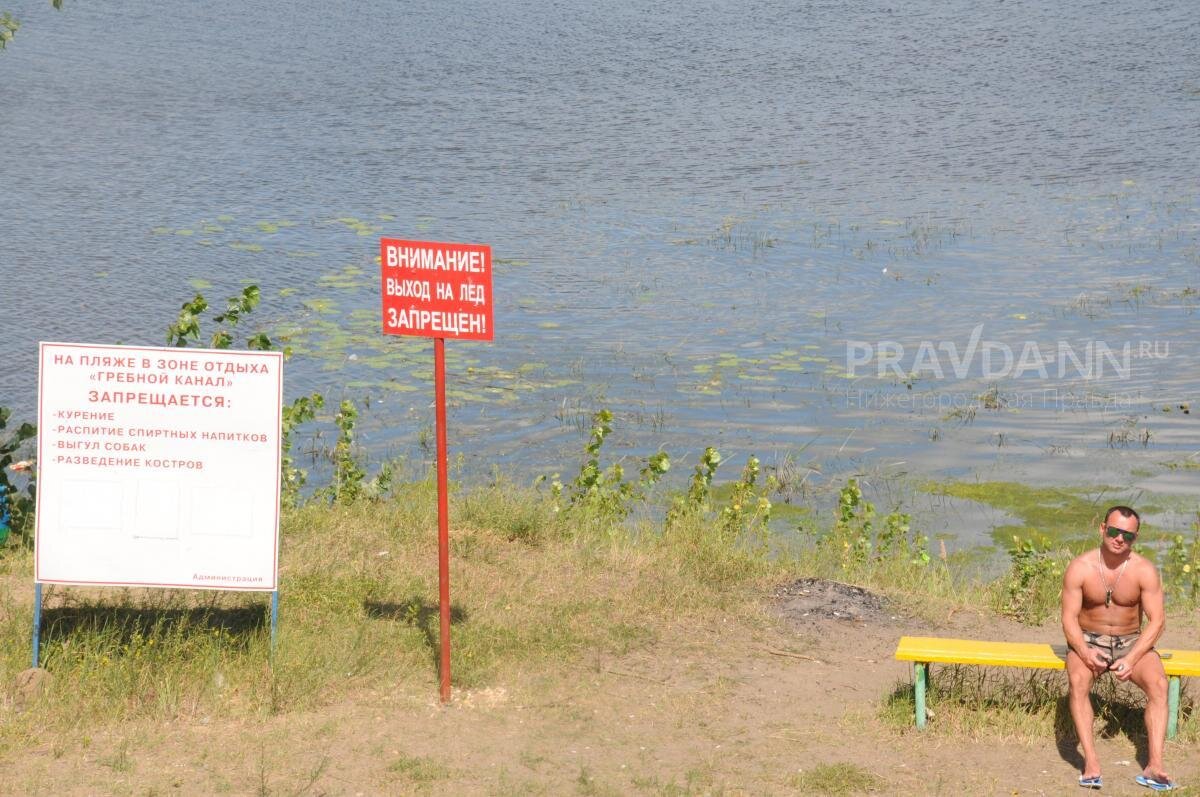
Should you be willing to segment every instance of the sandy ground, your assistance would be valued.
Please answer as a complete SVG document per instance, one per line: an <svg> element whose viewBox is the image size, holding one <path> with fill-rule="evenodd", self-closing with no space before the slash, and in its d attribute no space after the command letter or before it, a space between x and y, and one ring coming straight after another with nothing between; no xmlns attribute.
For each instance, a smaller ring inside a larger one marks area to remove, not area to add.
<svg viewBox="0 0 1200 797"><path fill-rule="evenodd" d="M963 613L931 622L899 617L874 596L817 583L784 587L767 602L775 621L764 630L678 627L651 648L619 658L599 657L550 673L524 673L490 689L457 692L449 708L438 705L432 676L427 688L380 689L309 712L244 722L122 725L100 730L83 749L34 749L4 762L0 793L75 795L109 794L362 795L419 794L798 794L796 775L822 764L856 763L877 775L876 794L1080 795L1070 740L1026 743L993 738L978 740L887 725L878 715L885 697L910 680L910 666L891 659L898 637L906 632L1056 642L1054 627L1032 629ZM1099 741L1106 778L1105 794L1145 794L1131 779L1140 771L1134 739L1120 734ZM1168 767L1183 784L1200 782L1200 756L1186 744L1168 743ZM1169 644L1185 648L1184 640L1170 635Z"/></svg>

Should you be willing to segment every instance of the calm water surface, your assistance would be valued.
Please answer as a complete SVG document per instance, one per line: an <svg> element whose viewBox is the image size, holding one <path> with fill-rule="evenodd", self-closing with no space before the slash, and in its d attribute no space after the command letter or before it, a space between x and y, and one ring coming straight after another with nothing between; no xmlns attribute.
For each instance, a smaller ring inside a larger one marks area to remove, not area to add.
<svg viewBox="0 0 1200 797"><path fill-rule="evenodd" d="M255 319L297 350L286 375L291 396L315 390L363 404L363 442L371 454L423 461L431 423L430 344L379 335L375 253L379 235L491 243L496 258L497 340L491 345L450 343L451 443L475 475L497 463L524 475L570 469L592 410L607 405L619 415L613 453L637 456L665 447L685 472L709 443L737 461L754 452L769 463L793 463L818 486L860 472L876 482L918 476L1118 485L1133 500L1143 491L1195 495L1200 447L1196 329L1200 264L1200 20L1192 3L1010 3L714 2L673 7L657 3L353 3L71 4L60 14L33 0L6 5L26 23L0 62L4 91L0 271L0 403L33 415L38 340L160 343L180 303L199 290L216 303L254 281L266 298ZM980 323L979 346L1019 358L1031 344L1050 361L984 372L982 350L955 376L946 346L963 353ZM1097 343L1131 359L1091 380L1059 365L1062 343L1078 356ZM854 359L902 346L896 369Z"/></svg>

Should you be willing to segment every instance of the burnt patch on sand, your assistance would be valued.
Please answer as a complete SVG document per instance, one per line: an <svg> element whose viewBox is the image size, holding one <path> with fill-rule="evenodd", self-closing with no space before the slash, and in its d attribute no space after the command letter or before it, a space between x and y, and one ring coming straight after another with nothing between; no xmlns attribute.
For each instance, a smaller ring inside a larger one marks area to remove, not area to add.
<svg viewBox="0 0 1200 797"><path fill-rule="evenodd" d="M785 619L795 624L801 624L830 620L859 623L883 623L895 619L893 611L885 599L862 587L818 578L803 578L778 586L773 595L777 611Z"/></svg>

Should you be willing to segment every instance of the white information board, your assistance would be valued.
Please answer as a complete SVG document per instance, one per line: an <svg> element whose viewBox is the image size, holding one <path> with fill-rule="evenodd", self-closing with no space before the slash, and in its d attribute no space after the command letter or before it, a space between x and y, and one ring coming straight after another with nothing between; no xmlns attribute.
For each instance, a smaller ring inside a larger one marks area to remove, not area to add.
<svg viewBox="0 0 1200 797"><path fill-rule="evenodd" d="M40 343L35 581L49 583L269 591L277 588L282 366L281 353L49 343Z"/></svg>

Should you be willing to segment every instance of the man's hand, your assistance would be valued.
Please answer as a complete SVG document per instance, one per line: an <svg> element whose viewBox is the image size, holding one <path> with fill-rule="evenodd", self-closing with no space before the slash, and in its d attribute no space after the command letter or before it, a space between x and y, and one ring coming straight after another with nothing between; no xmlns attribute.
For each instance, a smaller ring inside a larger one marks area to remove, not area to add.
<svg viewBox="0 0 1200 797"><path fill-rule="evenodd" d="M1109 670L1113 663L1103 652L1091 647L1085 647L1085 652L1082 658L1084 662L1092 672L1098 675L1103 673Z"/></svg>
<svg viewBox="0 0 1200 797"><path fill-rule="evenodd" d="M1128 656L1111 664L1109 669L1119 681L1126 682L1132 677L1135 668L1136 662L1130 661Z"/></svg>

